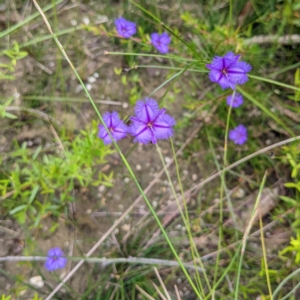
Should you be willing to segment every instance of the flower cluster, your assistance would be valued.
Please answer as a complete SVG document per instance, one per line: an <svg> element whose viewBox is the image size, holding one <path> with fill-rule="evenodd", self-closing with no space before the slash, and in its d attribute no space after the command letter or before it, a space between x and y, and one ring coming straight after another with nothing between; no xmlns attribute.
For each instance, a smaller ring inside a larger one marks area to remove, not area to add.
<svg viewBox="0 0 300 300"><path fill-rule="evenodd" d="M45 263L45 267L48 271L52 271L63 268L65 267L67 263L67 259L64 255L63 251L60 248L56 247L57 248L53 248L48 251L47 258Z"/></svg>
<svg viewBox="0 0 300 300"><path fill-rule="evenodd" d="M219 84L223 89L230 88L234 90L236 89L236 85L240 85L246 83L248 79L247 73L252 69L251 65L245 62L239 60L241 55L236 55L232 52L228 52L227 54L222 57L217 56L213 59L211 63L205 66L210 70L209 75L210 80ZM243 145L248 139L247 128L241 124L229 131L229 139L233 141L236 145ZM241 94L234 92L233 95L227 96L226 101L227 105L233 108L237 108L243 104L243 98Z"/></svg>
<svg viewBox="0 0 300 300"><path fill-rule="evenodd" d="M167 114L166 113L166 109L160 109L157 101L151 98L144 98L146 99L137 101L135 109L135 115L130 118L131 122L130 126L127 126L119 117L117 112L111 112L113 113L106 112L103 117L103 120L110 133L110 136L103 124L99 125L99 130L98 137L102 139L106 145L112 142L111 136L115 142L116 141L126 137L128 134L134 136L134 142L145 144L151 143L156 144L158 139L169 139L173 134L173 127L176 123L173 117Z"/></svg>
<svg viewBox="0 0 300 300"><path fill-rule="evenodd" d="M122 17L120 17L114 21L116 28L117 32L121 37L125 38L129 38L135 34L137 30L137 25L133 22L129 21ZM151 44L162 54L167 54L169 51L169 45L171 41L171 37L165 32L161 34L157 33L152 33L151 36Z"/></svg>

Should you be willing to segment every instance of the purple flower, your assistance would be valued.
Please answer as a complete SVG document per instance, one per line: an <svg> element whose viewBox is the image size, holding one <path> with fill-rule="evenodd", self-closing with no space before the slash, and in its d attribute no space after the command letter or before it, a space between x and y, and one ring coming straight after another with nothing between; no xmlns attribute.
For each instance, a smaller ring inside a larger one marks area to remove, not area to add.
<svg viewBox="0 0 300 300"><path fill-rule="evenodd" d="M173 117L165 113L167 109L160 109L156 100L149 98L144 99L146 100L141 100L137 101L135 109L135 116L131 117L132 123L129 129L134 138L134 142L138 142L143 144L147 144L151 142L156 145L158 139L166 139L170 138L173 134L173 127L176 123Z"/></svg>
<svg viewBox="0 0 300 300"><path fill-rule="evenodd" d="M151 36L151 42L156 49L161 53L163 54L167 54L169 52L169 48L168 45L169 45L171 41L171 37L165 32L160 35L159 33L152 33Z"/></svg>
<svg viewBox="0 0 300 300"><path fill-rule="evenodd" d="M229 139L233 141L235 144L239 145L243 145L247 140L247 129L244 125L240 124L232 130L229 131Z"/></svg>
<svg viewBox="0 0 300 300"><path fill-rule="evenodd" d="M236 108L242 105L243 103L243 96L241 94L237 93L235 93L235 96L232 102L232 95L230 95L226 98L226 102L228 106L232 105L232 108Z"/></svg>
<svg viewBox="0 0 300 300"><path fill-rule="evenodd" d="M52 271L63 268L65 267L67 263L67 259L64 255L63 251L59 248L57 247L49 250L47 255L47 259L45 263L45 267L48 271Z"/></svg>
<svg viewBox="0 0 300 300"><path fill-rule="evenodd" d="M106 112L103 116L103 120L115 141L125 138L128 132L128 126L124 124L124 123L119 117L117 112L113 111L112 113ZM103 139L104 143L104 144L108 144L112 143L112 140L105 128L102 124L98 126L99 130L98 135L99 138Z"/></svg>
<svg viewBox="0 0 300 300"><path fill-rule="evenodd" d="M116 28L117 31L119 35L125 38L129 38L136 33L137 29L137 27L135 23L127 20L122 17L120 17L114 21Z"/></svg>
<svg viewBox="0 0 300 300"><path fill-rule="evenodd" d="M224 57L219 57L217 56L213 59L211 64L207 64L206 67L210 69L209 75L210 81L219 83L222 89L230 88L234 90L236 85L240 85L246 83L248 80L247 73L253 68L249 64L245 62L239 61L240 55L236 55L232 52L228 52Z"/></svg>

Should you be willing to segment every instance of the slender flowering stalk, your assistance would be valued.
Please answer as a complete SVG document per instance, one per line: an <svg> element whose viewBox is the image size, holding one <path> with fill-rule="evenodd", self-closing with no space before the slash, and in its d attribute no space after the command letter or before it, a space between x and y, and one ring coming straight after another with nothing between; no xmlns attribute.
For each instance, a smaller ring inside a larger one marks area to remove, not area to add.
<svg viewBox="0 0 300 300"><path fill-rule="evenodd" d="M136 23L129 21L122 17L120 17L114 21L116 28L117 31L119 35L125 38L129 38L136 33L137 29L137 27Z"/></svg>
<svg viewBox="0 0 300 300"><path fill-rule="evenodd" d="M156 49L161 53L163 54L167 54L169 51L169 45L171 41L171 37L165 32L161 34L157 33L152 33L151 36L151 42Z"/></svg>
<svg viewBox="0 0 300 300"><path fill-rule="evenodd" d="M132 116L131 119L132 123L129 129L134 138L134 142L139 142L143 144L147 144L151 142L156 145L158 139L166 139L170 138L173 134L173 127L176 123L173 117L165 113L167 109L160 109L155 99L149 98L144 99L146 100L141 100L137 101L135 109L135 116Z"/></svg>
<svg viewBox="0 0 300 300"><path fill-rule="evenodd" d="M219 83L222 89L230 88L234 90L236 85L240 85L246 83L248 79L247 73L252 69L251 65L243 61L239 61L240 55L236 55L232 52L229 52L223 57L216 56L212 61L211 64L207 64L206 66L209 70L210 68L209 77L212 82Z"/></svg>
<svg viewBox="0 0 300 300"><path fill-rule="evenodd" d="M53 271L59 269L61 269L65 267L67 263L67 258L65 257L63 252L60 248L56 247L57 248L53 248L48 251L47 258L45 264L45 268L49 271Z"/></svg>
<svg viewBox="0 0 300 300"><path fill-rule="evenodd" d="M119 117L117 112L113 111L112 113L106 112L103 116L103 121L105 122L106 126L110 132L111 135L115 141L122 139L126 137L128 132L128 126L124 124L124 123ZM112 140L110 136L103 125L101 124L102 125L98 125L99 130L98 135L99 138L103 139L104 143L104 144L108 144L112 143Z"/></svg>
<svg viewBox="0 0 300 300"><path fill-rule="evenodd" d="M244 125L240 124L232 130L229 131L229 139L233 141L234 143L238 145L242 145L246 142L248 137L247 134L247 129Z"/></svg>
<svg viewBox="0 0 300 300"><path fill-rule="evenodd" d="M244 101L243 100L243 96L241 94L237 93L235 93L235 95L233 99L232 101L232 99L233 95L229 95L226 99L226 102L228 106L232 105L232 108L237 108L242 105Z"/></svg>

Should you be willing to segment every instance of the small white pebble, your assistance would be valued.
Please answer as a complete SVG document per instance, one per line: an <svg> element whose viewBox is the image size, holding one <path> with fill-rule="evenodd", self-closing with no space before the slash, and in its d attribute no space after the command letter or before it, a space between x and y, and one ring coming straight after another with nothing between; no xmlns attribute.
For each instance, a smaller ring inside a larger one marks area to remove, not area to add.
<svg viewBox="0 0 300 300"><path fill-rule="evenodd" d="M91 209L87 209L86 212L86 214L90 215L92 212L92 210Z"/></svg>
<svg viewBox="0 0 300 300"><path fill-rule="evenodd" d="M108 21L109 20L107 16L105 15L98 15L97 18L97 22L99 23L103 23Z"/></svg>
<svg viewBox="0 0 300 300"><path fill-rule="evenodd" d="M125 179L124 177L124 182L127 183L129 183L130 180L127 176Z"/></svg>
<svg viewBox="0 0 300 300"><path fill-rule="evenodd" d="M175 227L176 230L181 230L182 226L181 224L177 224Z"/></svg>
<svg viewBox="0 0 300 300"><path fill-rule="evenodd" d="M157 208L158 204L157 201L153 201L152 204L153 208Z"/></svg>
<svg viewBox="0 0 300 300"><path fill-rule="evenodd" d="M38 276L31 277L29 280L29 284L38 289L42 288L44 285L44 283L42 278L39 274Z"/></svg>
<svg viewBox="0 0 300 300"><path fill-rule="evenodd" d="M267 139L265 143L267 144L265 145L269 145L273 142L269 139Z"/></svg>
<svg viewBox="0 0 300 300"><path fill-rule="evenodd" d="M99 193L100 192L104 192L106 188L104 185L100 185L98 188Z"/></svg>
<svg viewBox="0 0 300 300"><path fill-rule="evenodd" d="M192 174L192 180L195 181L197 180L197 174Z"/></svg>
<svg viewBox="0 0 300 300"><path fill-rule="evenodd" d="M177 279L177 284L181 284L182 283L182 279L180 278Z"/></svg>
<svg viewBox="0 0 300 300"><path fill-rule="evenodd" d="M99 73L95 72L94 74L93 72L93 76L96 78L99 78Z"/></svg>
<svg viewBox="0 0 300 300"><path fill-rule="evenodd" d="M118 234L119 233L119 229L117 228L114 230L114 234Z"/></svg>
<svg viewBox="0 0 300 300"><path fill-rule="evenodd" d="M278 94L282 94L281 93L279 89L274 89L274 93Z"/></svg>
<svg viewBox="0 0 300 300"><path fill-rule="evenodd" d="M136 165L136 170L139 171L142 169L141 165L139 164Z"/></svg>
<svg viewBox="0 0 300 300"><path fill-rule="evenodd" d="M92 84L93 83L97 82L96 81L96 78L92 76L91 76L87 78L87 81Z"/></svg>
<svg viewBox="0 0 300 300"><path fill-rule="evenodd" d="M33 143L32 141L28 141L27 144L28 147L30 147L34 144Z"/></svg>
<svg viewBox="0 0 300 300"><path fill-rule="evenodd" d="M26 289L19 292L20 297L21 296L24 296L26 294L27 290Z"/></svg>
<svg viewBox="0 0 300 300"><path fill-rule="evenodd" d="M75 92L78 93L82 91L83 89L81 85L77 85L75 88Z"/></svg>
<svg viewBox="0 0 300 300"><path fill-rule="evenodd" d="M121 228L123 229L121 230L128 232L130 229L131 228L129 224L124 224Z"/></svg>
<svg viewBox="0 0 300 300"><path fill-rule="evenodd" d="M86 84L86 89L89 91L91 91L92 87L93 86L89 83Z"/></svg>
<svg viewBox="0 0 300 300"><path fill-rule="evenodd" d="M213 198L213 203L215 204L219 203L220 199L219 198L215 198L214 200Z"/></svg>
<svg viewBox="0 0 300 300"><path fill-rule="evenodd" d="M171 160L172 159L166 156L165 158L164 158L166 163L169 163Z"/></svg>
<svg viewBox="0 0 300 300"><path fill-rule="evenodd" d="M16 92L15 92L13 96L15 100L18 100L20 97L20 93Z"/></svg>
<svg viewBox="0 0 300 300"><path fill-rule="evenodd" d="M124 102L123 101L122 106L124 109L128 108L128 103Z"/></svg>
<svg viewBox="0 0 300 300"><path fill-rule="evenodd" d="M183 175L187 176L189 174L188 170L183 170Z"/></svg>
<svg viewBox="0 0 300 300"><path fill-rule="evenodd" d="M244 198L246 193L244 189L240 188L238 188L233 194L234 197L240 199Z"/></svg>
<svg viewBox="0 0 300 300"><path fill-rule="evenodd" d="M77 24L77 20L73 19L72 18L71 22L70 22L72 26L76 26Z"/></svg>
<svg viewBox="0 0 300 300"><path fill-rule="evenodd" d="M84 16L82 20L85 25L88 25L90 22L89 18L86 16Z"/></svg>

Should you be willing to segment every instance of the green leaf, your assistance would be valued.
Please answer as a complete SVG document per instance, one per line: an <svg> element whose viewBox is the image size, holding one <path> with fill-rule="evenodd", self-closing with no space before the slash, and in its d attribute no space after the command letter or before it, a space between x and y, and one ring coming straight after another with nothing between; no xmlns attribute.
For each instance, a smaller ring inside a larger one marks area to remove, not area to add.
<svg viewBox="0 0 300 300"><path fill-rule="evenodd" d="M122 72L122 68L116 68L115 66L114 71L116 75L120 75Z"/></svg>
<svg viewBox="0 0 300 300"><path fill-rule="evenodd" d="M279 198L285 202L290 204L294 206L298 204L296 200L286 196L280 196Z"/></svg>
<svg viewBox="0 0 300 300"><path fill-rule="evenodd" d="M39 154L42 149L42 148L41 144L40 146L38 146L32 157L33 160L35 160Z"/></svg>
<svg viewBox="0 0 300 300"><path fill-rule="evenodd" d="M29 204L31 204L35 198L38 191L40 187L39 185L36 185L33 189L30 196L28 203Z"/></svg>
<svg viewBox="0 0 300 300"><path fill-rule="evenodd" d="M22 205L21 205L17 207L10 211L10 214L13 215L23 210L28 206L24 204Z"/></svg>
<svg viewBox="0 0 300 300"><path fill-rule="evenodd" d="M4 116L11 119L17 119L18 117L14 115L7 112L6 111Z"/></svg>

